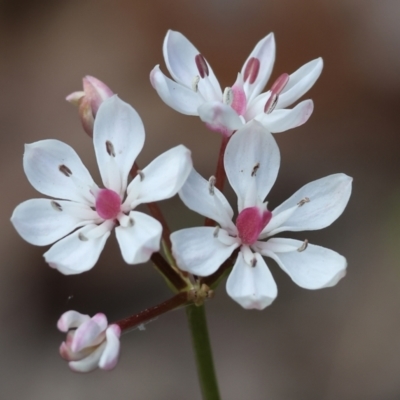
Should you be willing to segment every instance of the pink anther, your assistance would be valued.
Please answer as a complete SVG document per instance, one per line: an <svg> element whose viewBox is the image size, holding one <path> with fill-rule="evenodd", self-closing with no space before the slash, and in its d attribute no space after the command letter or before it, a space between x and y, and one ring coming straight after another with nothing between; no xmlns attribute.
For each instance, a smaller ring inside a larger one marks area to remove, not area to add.
<svg viewBox="0 0 400 400"><path fill-rule="evenodd" d="M258 58L252 57L248 60L248 61L245 68L243 78L245 83L249 78L249 83L252 84L254 83L258 75L260 67L260 62Z"/></svg>
<svg viewBox="0 0 400 400"><path fill-rule="evenodd" d="M284 73L276 79L272 86L270 90L271 94L266 103L264 108L264 112L268 114L272 112L277 104L279 95L283 90L287 84L289 80L290 76L288 74Z"/></svg>
<svg viewBox="0 0 400 400"><path fill-rule="evenodd" d="M195 57L195 62L201 78L204 78L209 75L209 71L207 63L205 59L201 54L197 54Z"/></svg>

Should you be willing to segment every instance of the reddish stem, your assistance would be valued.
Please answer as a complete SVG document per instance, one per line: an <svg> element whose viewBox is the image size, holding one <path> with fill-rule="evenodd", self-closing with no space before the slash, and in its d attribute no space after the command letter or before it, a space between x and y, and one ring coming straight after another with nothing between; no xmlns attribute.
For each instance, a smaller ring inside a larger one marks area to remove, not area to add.
<svg viewBox="0 0 400 400"><path fill-rule="evenodd" d="M188 298L188 292L182 292L156 306L146 309L136 314L126 318L113 322L113 324L117 324L121 329L123 331L137 326L143 323L151 320L165 313L185 304L189 301Z"/></svg>

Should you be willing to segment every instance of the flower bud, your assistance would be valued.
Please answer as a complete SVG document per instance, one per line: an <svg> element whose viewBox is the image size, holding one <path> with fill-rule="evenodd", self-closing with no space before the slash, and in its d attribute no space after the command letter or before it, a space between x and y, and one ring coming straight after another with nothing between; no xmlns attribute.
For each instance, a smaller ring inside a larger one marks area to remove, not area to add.
<svg viewBox="0 0 400 400"><path fill-rule="evenodd" d="M109 87L99 80L91 76L87 76L83 78L83 91L74 92L67 96L66 100L79 107L79 113L84 131L92 138L94 119L99 107L102 102L113 95L113 93Z"/></svg>
<svg viewBox="0 0 400 400"><path fill-rule="evenodd" d="M63 332L67 332L67 338L61 345L59 350L62 357L69 362L69 367L76 372L88 372L98 368L105 370L112 370L116 365L118 360L120 344L119 339L121 332L120 328L117 324L108 325L107 319L105 315L101 313L96 314L91 319L88 315L84 315L72 310L64 313L60 318L57 324L58 329Z"/></svg>

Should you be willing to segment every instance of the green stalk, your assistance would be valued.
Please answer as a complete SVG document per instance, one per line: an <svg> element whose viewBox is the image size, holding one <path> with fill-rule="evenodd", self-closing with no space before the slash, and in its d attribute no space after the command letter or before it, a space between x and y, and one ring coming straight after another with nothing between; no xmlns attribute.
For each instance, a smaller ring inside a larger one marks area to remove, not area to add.
<svg viewBox="0 0 400 400"><path fill-rule="evenodd" d="M198 306L194 305L190 305L186 307L187 316L192 338L192 342L195 354L198 374L203 400L220 400L220 398L213 360L207 325L204 305Z"/></svg>

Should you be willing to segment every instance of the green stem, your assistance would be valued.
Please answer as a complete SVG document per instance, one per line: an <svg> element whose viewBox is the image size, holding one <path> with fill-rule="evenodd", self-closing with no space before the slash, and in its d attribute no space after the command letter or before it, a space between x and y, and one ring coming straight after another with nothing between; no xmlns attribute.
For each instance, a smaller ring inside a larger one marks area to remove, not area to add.
<svg viewBox="0 0 400 400"><path fill-rule="evenodd" d="M213 361L211 346L209 338L204 305L200 306L192 305L188 305L186 309L189 326L192 337L192 342L197 363L198 375L202 392L203 400L219 400L220 398L216 376Z"/></svg>

